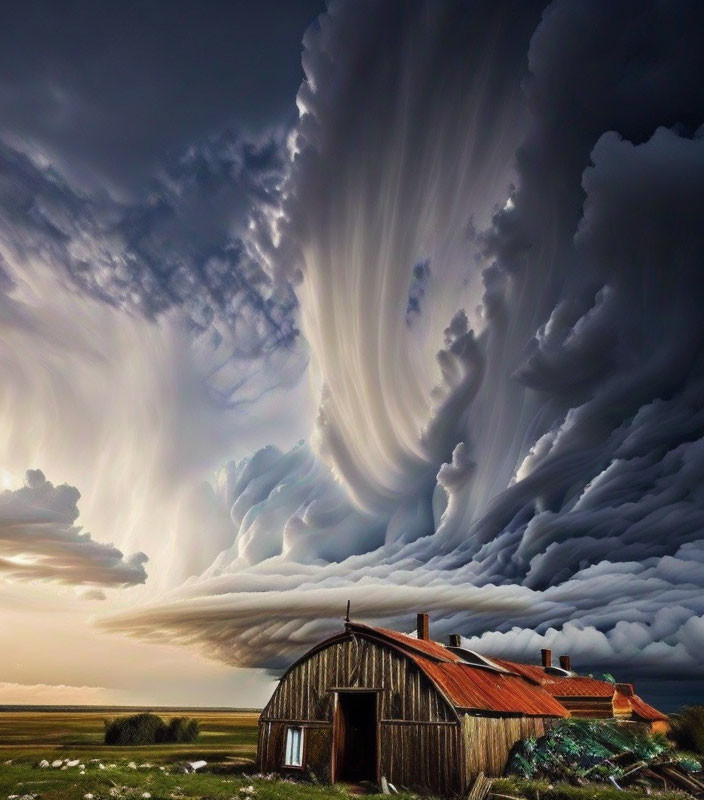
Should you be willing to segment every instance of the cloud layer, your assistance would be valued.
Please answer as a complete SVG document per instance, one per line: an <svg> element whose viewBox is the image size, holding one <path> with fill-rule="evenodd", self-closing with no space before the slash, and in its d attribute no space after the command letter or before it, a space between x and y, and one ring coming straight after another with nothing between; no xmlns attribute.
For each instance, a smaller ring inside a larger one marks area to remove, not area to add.
<svg viewBox="0 0 704 800"><path fill-rule="evenodd" d="M113 545L98 542L74 524L79 515L77 504L80 497L78 490L65 484L56 487L47 480L41 470L27 470L25 486L14 491L7 490L0 494L0 576L16 580L38 580L78 586L121 587L144 583L147 577L144 566L148 559L146 555L140 552L127 557Z"/></svg>
<svg viewBox="0 0 704 800"><path fill-rule="evenodd" d="M299 120L276 246L269 251L268 269L299 283L302 317L321 397L313 452L304 447L285 454L268 449L223 471L217 491L233 522L229 545L203 574L144 609L105 622L112 629L198 644L230 663L277 667L338 625L348 598L357 617L409 628L416 609L431 610L436 634L462 632L477 649L531 658L544 642L571 652L578 667L601 667L634 675L698 675L704 638L703 564L704 386L702 302L704 139L704 90L695 77L703 68L698 4L627 3L614 10L575 0L557 0L544 11L520 4L334 4L306 34Z"/></svg>

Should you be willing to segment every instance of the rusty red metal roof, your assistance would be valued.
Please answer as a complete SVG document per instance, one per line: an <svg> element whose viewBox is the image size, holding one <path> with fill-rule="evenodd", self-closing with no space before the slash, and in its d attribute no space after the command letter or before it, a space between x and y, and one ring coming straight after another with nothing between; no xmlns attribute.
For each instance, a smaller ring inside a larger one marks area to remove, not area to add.
<svg viewBox="0 0 704 800"><path fill-rule="evenodd" d="M392 640L404 649L416 651L424 655L441 661L454 662L462 662L461 658L441 644L433 641L420 639L394 630L371 626L359 623L349 623L348 627L354 631L358 629L362 632L366 632L379 635L383 638Z"/></svg>
<svg viewBox="0 0 704 800"><path fill-rule="evenodd" d="M560 702L560 698L612 698L615 711L626 712L630 709L632 715L647 721L666 720L666 716L634 694L632 685L623 684L621 689L612 683L585 676L564 676L549 674L542 666L519 663L499 658L487 658L488 662L507 670L509 674L466 663L459 655L437 642L419 639L397 631L355 623L348 623L349 630L385 640L408 655L438 687L456 708L540 716L566 717L570 714Z"/></svg>
<svg viewBox="0 0 704 800"><path fill-rule="evenodd" d="M567 717L570 713L547 692L540 687L516 674L509 674L468 664L460 657L440 644L429 640L422 640L391 630L352 623L348 626L352 631L382 638L407 654L456 708L500 713L536 716Z"/></svg>
<svg viewBox="0 0 704 800"><path fill-rule="evenodd" d="M606 698L614 697L615 686L611 683L584 676L562 677L547 676L546 680L542 683L542 687L554 697L583 697Z"/></svg>
<svg viewBox="0 0 704 800"><path fill-rule="evenodd" d="M612 683L585 676L572 675L568 676L553 675L545 671L542 666L522 664L502 659L492 659L505 668L516 672L540 685L554 697L592 697L603 698L612 697L616 691L616 686Z"/></svg>
<svg viewBox="0 0 704 800"><path fill-rule="evenodd" d="M492 658L491 660L508 670L514 672L531 681L541 686L548 676L541 666L525 664L520 663L498 658Z"/></svg>
<svg viewBox="0 0 704 800"><path fill-rule="evenodd" d="M536 716L566 717L570 715L562 704L541 688L530 683L518 676L488 670L463 663L435 662L413 654L412 659L439 687L457 708Z"/></svg>
<svg viewBox="0 0 704 800"><path fill-rule="evenodd" d="M667 715L662 713L642 700L639 696L635 694L626 698L631 707L633 716L646 721L664 721L668 719Z"/></svg>

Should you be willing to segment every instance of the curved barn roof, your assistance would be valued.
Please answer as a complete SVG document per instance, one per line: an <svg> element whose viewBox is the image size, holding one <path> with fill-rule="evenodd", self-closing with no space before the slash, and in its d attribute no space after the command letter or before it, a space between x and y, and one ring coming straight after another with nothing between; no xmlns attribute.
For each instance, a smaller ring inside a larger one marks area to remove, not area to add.
<svg viewBox="0 0 704 800"><path fill-rule="evenodd" d="M355 622L347 622L344 630L319 643L291 665L285 674L315 652L355 635L385 644L411 659L456 711L473 711L509 715L569 717L570 713L561 700L569 706L571 700L589 698L611 698L615 714L631 713L632 717L648 722L666 720L666 716L637 696L630 684L615 684L586 676L572 674L563 676L548 672L541 666L515 662L504 659L482 656L457 648L447 647L435 641L417 638L397 631Z"/></svg>
<svg viewBox="0 0 704 800"><path fill-rule="evenodd" d="M422 640L391 630L355 623L348 623L347 629L354 634L384 642L409 657L452 704L458 709L533 716L567 717L569 713L560 703L541 687L524 679L521 675L501 669L498 665L496 670L465 662L459 655L440 644L429 640Z"/></svg>

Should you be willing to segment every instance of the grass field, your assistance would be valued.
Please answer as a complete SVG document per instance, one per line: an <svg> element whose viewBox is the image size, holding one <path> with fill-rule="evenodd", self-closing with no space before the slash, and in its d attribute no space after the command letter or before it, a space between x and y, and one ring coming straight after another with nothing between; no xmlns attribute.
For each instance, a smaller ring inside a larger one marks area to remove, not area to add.
<svg viewBox="0 0 704 800"><path fill-rule="evenodd" d="M218 800L318 800L349 797L346 788L254 778L258 714L252 712L173 710L161 716L194 716L201 722L201 733L197 743L190 745L163 745L132 747L108 747L103 744L104 720L125 712L117 710L93 711L0 711L0 800L12 797L41 800L113 800L150 797L154 800L185 800L191 798ZM194 775L178 772L180 763L202 759L209 763ZM62 768L39 768L41 760L51 761L79 759L79 764Z"/></svg>
<svg viewBox="0 0 704 800"><path fill-rule="evenodd" d="M352 790L339 786L334 787L254 777L258 715L254 712L173 710L159 712L165 719L174 716L195 716L201 723L201 733L197 743L190 745L163 745L132 747L108 747L103 744L104 719L124 714L125 710L110 709L97 711L0 711L0 800L143 800L235 800L349 800ZM494 782L493 792L527 800L644 800L645 796L635 791L619 792L616 788L602 785L579 787L505 779ZM179 764L203 759L208 765L193 775L179 772ZM52 761L79 759L75 766L40 768L41 760ZM684 795L660 794L657 800L683 800ZM401 793L398 800L410 800L414 795ZM381 799L384 795L366 795Z"/></svg>
<svg viewBox="0 0 704 800"><path fill-rule="evenodd" d="M125 713L118 710L107 710L98 712L87 711L75 712L0 712L0 763L10 758L25 763L44 758L49 759L55 753L55 757L112 760L131 760L135 758L157 764L173 763L184 759L252 765L256 756L257 714L250 712L196 712L182 710L164 713L164 717L188 715L195 716L202 723L199 741L193 745L159 745L134 748L107 747L103 744L104 720Z"/></svg>

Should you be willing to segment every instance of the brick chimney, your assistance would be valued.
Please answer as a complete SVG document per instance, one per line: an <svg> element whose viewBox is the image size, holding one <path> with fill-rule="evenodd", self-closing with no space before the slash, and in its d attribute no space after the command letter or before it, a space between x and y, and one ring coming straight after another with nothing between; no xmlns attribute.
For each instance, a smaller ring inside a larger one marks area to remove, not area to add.
<svg viewBox="0 0 704 800"><path fill-rule="evenodd" d="M417 613L417 638L420 640L430 640L429 631L429 617L427 612Z"/></svg>
<svg viewBox="0 0 704 800"><path fill-rule="evenodd" d="M570 659L570 655L562 655L559 657L559 661L560 667L564 670L569 671L571 670Z"/></svg>
<svg viewBox="0 0 704 800"><path fill-rule="evenodd" d="M550 667L552 664L552 653L550 649L545 649L541 649L541 661L544 668Z"/></svg>
<svg viewBox="0 0 704 800"><path fill-rule="evenodd" d="M461 647L461 636L458 634L450 634L449 639L449 643L450 647Z"/></svg>

